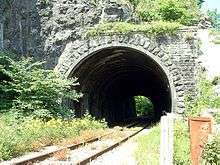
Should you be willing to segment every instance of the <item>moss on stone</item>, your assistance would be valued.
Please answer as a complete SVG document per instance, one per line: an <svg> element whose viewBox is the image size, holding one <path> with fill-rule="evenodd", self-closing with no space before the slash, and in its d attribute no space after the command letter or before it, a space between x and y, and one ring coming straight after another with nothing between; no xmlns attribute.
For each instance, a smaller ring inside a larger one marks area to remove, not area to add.
<svg viewBox="0 0 220 165"><path fill-rule="evenodd" d="M97 26L90 28L88 28L85 35L87 36L85 37L104 35L124 34L127 34L135 32L141 32L145 34L146 36L151 37L159 36L164 35L173 35L181 26L181 24L175 22L171 22L157 21L158 22L153 22L147 23L147 22L139 24L128 23L124 22L115 22L99 24Z"/></svg>

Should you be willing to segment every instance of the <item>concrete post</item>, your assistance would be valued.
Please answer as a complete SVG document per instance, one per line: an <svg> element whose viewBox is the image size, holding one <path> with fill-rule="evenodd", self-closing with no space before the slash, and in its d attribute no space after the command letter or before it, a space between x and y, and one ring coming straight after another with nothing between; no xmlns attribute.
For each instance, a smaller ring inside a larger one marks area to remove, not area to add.
<svg viewBox="0 0 220 165"><path fill-rule="evenodd" d="M172 165L173 163L173 115L171 114L166 115L168 116L162 116L161 119L161 132L160 149L160 165Z"/></svg>
<svg viewBox="0 0 220 165"><path fill-rule="evenodd" d="M167 147L169 147L169 151L168 156L169 154L169 160L170 164L173 164L173 160L174 148L174 118L173 114L169 113L168 116L168 120L169 124L168 122L169 129L168 142L169 146Z"/></svg>

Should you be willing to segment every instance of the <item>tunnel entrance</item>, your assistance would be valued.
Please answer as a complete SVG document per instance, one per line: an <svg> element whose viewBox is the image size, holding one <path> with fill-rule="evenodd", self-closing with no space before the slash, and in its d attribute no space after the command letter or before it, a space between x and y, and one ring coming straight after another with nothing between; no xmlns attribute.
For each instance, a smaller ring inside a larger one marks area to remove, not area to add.
<svg viewBox="0 0 220 165"><path fill-rule="evenodd" d="M154 106L154 119L159 120L163 111L170 112L172 111L172 102L170 85L166 73L156 61L146 54L133 48L123 47L107 47L92 53L77 64L73 69L69 76L70 77L77 77L80 84L79 89L84 95L80 102L75 107L77 116L81 116L86 109L93 116L100 118L105 118L107 122L111 123L122 122L128 119L137 117L137 115L134 96L144 96L150 99Z"/></svg>

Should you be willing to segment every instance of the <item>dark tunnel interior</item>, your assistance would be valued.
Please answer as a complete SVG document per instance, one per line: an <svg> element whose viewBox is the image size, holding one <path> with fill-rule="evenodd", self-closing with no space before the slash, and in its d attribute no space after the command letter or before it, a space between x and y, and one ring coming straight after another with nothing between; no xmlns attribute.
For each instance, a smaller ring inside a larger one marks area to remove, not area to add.
<svg viewBox="0 0 220 165"><path fill-rule="evenodd" d="M84 95L80 102L75 104L74 106L77 116L80 116L86 109L93 116L97 118L104 118L109 123L113 123L122 122L128 119L134 118L137 116L135 108L134 96L140 95L145 96L152 101L154 108L154 119L158 121L163 111L170 112L171 110L172 104L170 87L167 76L158 64L149 56L137 50L125 47L109 47L111 48L106 48L93 53L77 65L74 69L71 74L72 77L77 77L80 84L79 89Z"/></svg>

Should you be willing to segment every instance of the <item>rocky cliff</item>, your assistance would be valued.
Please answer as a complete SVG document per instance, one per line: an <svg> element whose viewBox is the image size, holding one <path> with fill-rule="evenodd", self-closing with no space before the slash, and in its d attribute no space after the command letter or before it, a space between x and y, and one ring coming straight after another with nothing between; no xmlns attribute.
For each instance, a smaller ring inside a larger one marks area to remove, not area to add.
<svg viewBox="0 0 220 165"><path fill-rule="evenodd" d="M23 55L32 56L38 59L47 61L47 67L53 67L56 65L58 58L69 40L74 40L82 37L86 28L89 27L94 26L99 23L113 21L137 21L132 10L132 6L122 1L114 0L104 0L100 1L90 0L1 0L0 11L0 31L1 49L9 50Z"/></svg>

